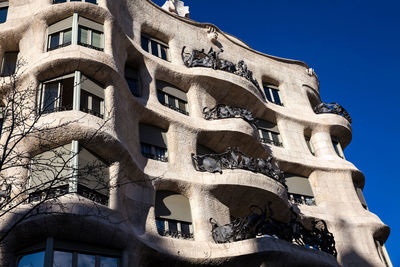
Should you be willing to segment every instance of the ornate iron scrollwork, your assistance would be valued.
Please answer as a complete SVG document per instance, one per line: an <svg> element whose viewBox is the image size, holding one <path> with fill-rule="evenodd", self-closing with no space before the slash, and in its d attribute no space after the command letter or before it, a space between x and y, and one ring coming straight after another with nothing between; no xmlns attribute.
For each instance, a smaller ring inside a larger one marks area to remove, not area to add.
<svg viewBox="0 0 400 267"><path fill-rule="evenodd" d="M227 60L219 58L219 55L225 51L222 48L218 51L214 51L211 47L207 54L204 49L200 50L192 50L192 53L185 53L185 46L184 46L181 53L182 59L184 63L187 67L202 67L211 68L215 70L221 70L235 74L245 78L253 84L257 88L260 93L260 95L264 98L262 91L258 82L253 76L253 72L247 68L247 64L245 64L244 60L241 60L236 64Z"/></svg>
<svg viewBox="0 0 400 267"><path fill-rule="evenodd" d="M336 103L321 103L316 106L313 109L316 114L329 113L336 114L341 116L348 120L351 124L352 122L352 120L349 114L340 104Z"/></svg>
<svg viewBox="0 0 400 267"><path fill-rule="evenodd" d="M250 215L239 218L234 218L231 223L224 225L219 225L217 221L210 217L210 222L212 226L212 237L216 243L222 243L233 242L253 238L264 235L283 240L302 246L323 251L331 254L336 257L337 253L335 246L335 242L333 234L328 231L326 222L322 220L313 220L310 226L306 227L300 220L298 214L291 209L291 217L288 223L281 222L273 218L273 213L269 203L264 209L257 206L250 206Z"/></svg>
<svg viewBox="0 0 400 267"><path fill-rule="evenodd" d="M257 173L261 173L270 177L284 185L287 188L284 177L284 173L277 166L273 166L272 162L273 158L269 156L267 159L255 158L248 157L237 148L228 148L226 152L220 154L216 154L196 155L192 153L192 159L195 169L198 171L215 173L216 172L222 173L222 169L240 169L249 170Z"/></svg>
<svg viewBox="0 0 400 267"><path fill-rule="evenodd" d="M206 120L211 120L229 118L241 118L248 122L248 123L253 124L255 123L255 119L252 113L248 110L243 108L237 107L231 107L227 105L223 104L219 104L214 107L215 108L208 109L210 108L206 107L203 109L203 113Z"/></svg>

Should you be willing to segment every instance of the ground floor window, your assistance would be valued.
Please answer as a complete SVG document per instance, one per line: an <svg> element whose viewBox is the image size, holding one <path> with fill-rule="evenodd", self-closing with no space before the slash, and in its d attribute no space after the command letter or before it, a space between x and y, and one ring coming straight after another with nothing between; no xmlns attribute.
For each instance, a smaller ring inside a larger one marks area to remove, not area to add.
<svg viewBox="0 0 400 267"><path fill-rule="evenodd" d="M25 249L17 258L17 267L40 267L44 266L65 267L117 267L121 266L120 253L111 249L99 248L78 243L67 242L56 240L49 238L46 241L38 245L34 245L35 249L31 248Z"/></svg>

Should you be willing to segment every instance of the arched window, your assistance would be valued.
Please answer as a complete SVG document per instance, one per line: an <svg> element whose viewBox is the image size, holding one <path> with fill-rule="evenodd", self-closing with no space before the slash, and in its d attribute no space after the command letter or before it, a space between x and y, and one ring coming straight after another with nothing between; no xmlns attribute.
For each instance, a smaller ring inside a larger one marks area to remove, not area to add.
<svg viewBox="0 0 400 267"><path fill-rule="evenodd" d="M167 140L166 133L163 129L151 125L143 124L139 124L139 131L141 151L142 155L147 158L165 162L169 161L168 160Z"/></svg>
<svg viewBox="0 0 400 267"><path fill-rule="evenodd" d="M155 213L157 229L159 234L163 236L169 236L175 238L193 239L193 231L191 211L189 199L182 195L175 192L169 191L157 191L156 194Z"/></svg>
<svg viewBox="0 0 400 267"><path fill-rule="evenodd" d="M148 35L142 33L141 38L141 45L143 50L150 53L155 56L163 59L167 61L169 61L170 55L169 57L169 52L168 45L159 40L152 37Z"/></svg>

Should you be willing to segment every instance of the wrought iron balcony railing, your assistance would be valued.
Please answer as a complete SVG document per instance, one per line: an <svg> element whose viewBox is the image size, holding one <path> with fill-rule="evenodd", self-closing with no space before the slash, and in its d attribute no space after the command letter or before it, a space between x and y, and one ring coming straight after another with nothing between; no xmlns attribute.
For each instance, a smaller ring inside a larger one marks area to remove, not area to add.
<svg viewBox="0 0 400 267"><path fill-rule="evenodd" d="M253 71L249 70L246 63L242 59L236 64L227 60L219 58L219 55L224 52L222 48L218 51L215 51L211 48L207 54L204 49L200 50L194 50L190 53L185 53L185 45L182 49L181 56L184 63L187 67L202 67L211 68L215 70L220 70L232 73L242 77L249 81L258 89L260 96L264 99L264 95L261 89L257 80L253 76Z"/></svg>
<svg viewBox="0 0 400 267"><path fill-rule="evenodd" d="M78 45L79 45L89 48L94 49L100 51L104 51L104 49L99 47L94 46L90 44L79 42L78 41Z"/></svg>
<svg viewBox="0 0 400 267"><path fill-rule="evenodd" d="M56 49L65 47L71 45L71 42L67 42L51 47L48 48L48 51L56 50Z"/></svg>
<svg viewBox="0 0 400 267"><path fill-rule="evenodd" d="M88 199L106 206L108 205L108 200L109 200L108 196L105 195L95 190L89 188L80 184L78 184L78 194Z"/></svg>
<svg viewBox="0 0 400 267"><path fill-rule="evenodd" d="M336 114L341 116L348 120L351 124L352 122L352 120L349 114L340 104L336 103L321 103L316 106L313 109L316 114L320 114L327 113Z"/></svg>
<svg viewBox="0 0 400 267"><path fill-rule="evenodd" d="M252 113L248 110L243 108L237 107L233 107L223 104L219 104L214 107L210 109L206 106L203 110L204 118L207 120L213 120L229 118L241 118L251 124L255 124L255 119Z"/></svg>
<svg viewBox="0 0 400 267"><path fill-rule="evenodd" d="M335 246L335 242L333 234L328 231L326 222L322 220L312 220L309 226L304 225L300 220L298 214L291 210L291 217L288 223L282 222L274 218L271 208L269 203L265 209L255 206L250 207L250 216L233 219L231 223L224 225L220 225L213 218L209 218L212 225L212 234L213 238L216 243L223 243L232 242L254 238L258 236L267 236L287 241L301 246L326 252L336 257L337 253Z"/></svg>
<svg viewBox="0 0 400 267"><path fill-rule="evenodd" d="M292 204L301 204L310 206L314 206L316 205L315 200L313 197L306 196L295 194L293 194L289 193L289 199Z"/></svg>
<svg viewBox="0 0 400 267"><path fill-rule="evenodd" d="M192 154L192 159L195 169L198 171L215 173L216 172L222 173L222 169L242 169L247 170L258 173L261 173L276 180L287 188L284 177L284 173L276 166L274 166L272 162L273 158L269 157L266 159L257 158L253 158L249 157L243 153L237 148L228 148L225 153L218 154L214 154L198 155Z"/></svg>

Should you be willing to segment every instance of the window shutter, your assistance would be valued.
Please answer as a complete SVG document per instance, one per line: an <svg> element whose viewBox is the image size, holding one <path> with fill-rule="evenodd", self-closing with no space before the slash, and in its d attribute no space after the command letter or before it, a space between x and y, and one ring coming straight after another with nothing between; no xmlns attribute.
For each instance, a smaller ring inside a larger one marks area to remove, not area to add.
<svg viewBox="0 0 400 267"><path fill-rule="evenodd" d="M175 97L188 103L186 93L177 88L170 84L166 82L159 80L157 80L156 83L157 90L159 90L165 93Z"/></svg>
<svg viewBox="0 0 400 267"><path fill-rule="evenodd" d="M48 27L48 33L49 35L54 33L62 31L69 28L72 28L73 18L72 16L60 21L53 24Z"/></svg>
<svg viewBox="0 0 400 267"><path fill-rule="evenodd" d="M168 191L157 191L156 194L155 212L155 216L160 218L169 219L187 222L192 222L192 219L189 199L182 195L174 192Z"/></svg>
<svg viewBox="0 0 400 267"><path fill-rule="evenodd" d="M260 128L277 133L279 134L279 130L276 124L275 124L271 122L259 119L258 118L256 124L258 128Z"/></svg>
<svg viewBox="0 0 400 267"><path fill-rule="evenodd" d="M140 140L141 142L157 146L164 148L167 148L167 141L166 132L160 128L154 126L143 124L139 124L139 130Z"/></svg>
<svg viewBox="0 0 400 267"><path fill-rule="evenodd" d="M98 23L80 16L79 16L78 20L78 24L87 28L102 32L102 33L104 32L104 28L102 24Z"/></svg>
<svg viewBox="0 0 400 267"><path fill-rule="evenodd" d="M289 193L301 195L305 196L314 197L313 192L310 184L308 178L291 174L286 174L285 180L288 187L288 191Z"/></svg>
<svg viewBox="0 0 400 267"><path fill-rule="evenodd" d="M102 87L97 83L92 80L86 76L82 74L81 77L81 90L83 90L92 94L99 97L104 100L104 88Z"/></svg>

